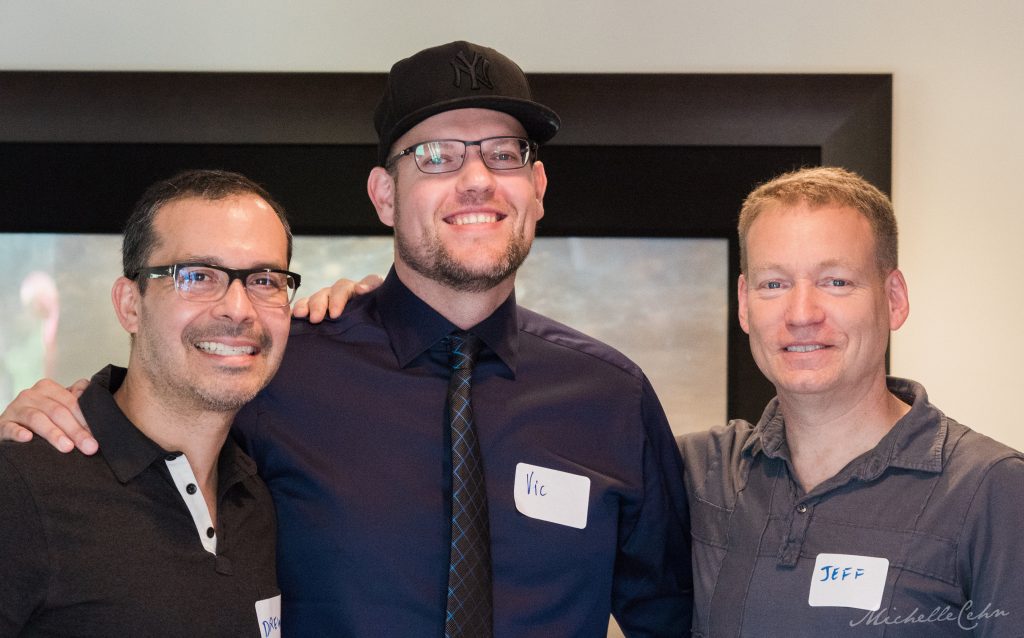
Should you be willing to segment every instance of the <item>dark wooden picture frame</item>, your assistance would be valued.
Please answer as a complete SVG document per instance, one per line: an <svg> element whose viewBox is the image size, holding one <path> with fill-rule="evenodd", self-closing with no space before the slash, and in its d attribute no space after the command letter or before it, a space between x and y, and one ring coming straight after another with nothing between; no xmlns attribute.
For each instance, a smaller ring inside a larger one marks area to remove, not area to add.
<svg viewBox="0 0 1024 638"><path fill-rule="evenodd" d="M188 167L218 167L241 171L265 185L291 212L295 233L331 235L380 235L390 231L378 223L365 194L365 177L375 158L372 112L383 85L383 74L51 72L0 72L0 232L118 232L131 203L148 183ZM550 180L540 236L718 237L730 241L730 283L738 276L735 223L740 201L755 184L802 165L839 165L855 170L889 193L891 182L892 77L881 74L818 75L686 74L532 74L535 97L562 115L563 131L541 152ZM735 294L730 290L728 414L755 420L772 391L755 366L735 316Z"/></svg>

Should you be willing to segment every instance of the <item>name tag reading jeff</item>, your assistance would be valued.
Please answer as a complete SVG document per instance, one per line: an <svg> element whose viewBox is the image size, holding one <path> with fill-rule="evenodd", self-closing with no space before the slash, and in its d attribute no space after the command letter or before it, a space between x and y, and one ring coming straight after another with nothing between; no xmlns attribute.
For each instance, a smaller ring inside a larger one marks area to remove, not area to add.
<svg viewBox="0 0 1024 638"><path fill-rule="evenodd" d="M812 606L846 607L874 611L879 609L884 591L889 562L886 558L853 555L820 553L817 557L811 580L808 604Z"/></svg>
<svg viewBox="0 0 1024 638"><path fill-rule="evenodd" d="M256 613L259 626L259 635L263 638L281 638L281 595L258 601L255 604Z"/></svg>
<svg viewBox="0 0 1024 638"><path fill-rule="evenodd" d="M517 463L514 487L514 498L517 509L520 513L532 518L581 529L586 528L589 504L590 482L588 477L524 463Z"/></svg>

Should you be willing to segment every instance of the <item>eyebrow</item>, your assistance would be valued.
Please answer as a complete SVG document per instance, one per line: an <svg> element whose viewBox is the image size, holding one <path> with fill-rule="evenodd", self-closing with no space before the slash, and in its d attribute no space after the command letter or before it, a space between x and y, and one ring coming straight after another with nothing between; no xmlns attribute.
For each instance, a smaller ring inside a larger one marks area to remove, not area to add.
<svg viewBox="0 0 1024 638"><path fill-rule="evenodd" d="M816 267L824 269L835 268L849 268L854 270L858 269L847 260L833 259L829 259L816 264ZM767 264L753 264L748 268L748 272L752 273L758 273L768 271L785 271L787 267L779 263L771 263Z"/></svg>

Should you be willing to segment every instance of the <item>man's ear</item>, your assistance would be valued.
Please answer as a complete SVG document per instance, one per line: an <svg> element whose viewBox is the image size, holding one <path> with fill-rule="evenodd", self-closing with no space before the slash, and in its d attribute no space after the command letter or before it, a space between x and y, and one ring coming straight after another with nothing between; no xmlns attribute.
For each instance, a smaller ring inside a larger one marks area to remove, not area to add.
<svg viewBox="0 0 1024 638"><path fill-rule="evenodd" d="M748 311L747 302L747 285L744 275L740 274L738 279L737 286L738 317L742 330L749 335Z"/></svg>
<svg viewBox="0 0 1024 638"><path fill-rule="evenodd" d="M376 210L380 221L390 227L394 227L394 219L396 180L385 168L377 166L373 168L368 176L367 189L368 195Z"/></svg>
<svg viewBox="0 0 1024 638"><path fill-rule="evenodd" d="M887 277L885 281L885 288L889 311L890 330L898 330L906 320L909 314L909 294L907 284L903 275L899 269L894 269Z"/></svg>
<svg viewBox="0 0 1024 638"><path fill-rule="evenodd" d="M142 300L137 282L122 276L114 282L111 293L112 302L119 322L126 331L133 335L138 332L140 309Z"/></svg>
<svg viewBox="0 0 1024 638"><path fill-rule="evenodd" d="M542 218L544 213L543 200L547 186L547 179L545 169L542 162L535 161L532 168L536 200L540 203L538 219Z"/></svg>

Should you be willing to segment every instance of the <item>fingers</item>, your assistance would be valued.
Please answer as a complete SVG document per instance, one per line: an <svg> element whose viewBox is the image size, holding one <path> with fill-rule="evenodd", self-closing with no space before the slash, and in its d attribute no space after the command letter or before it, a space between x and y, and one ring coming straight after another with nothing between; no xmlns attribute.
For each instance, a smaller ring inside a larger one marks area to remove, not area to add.
<svg viewBox="0 0 1024 638"><path fill-rule="evenodd" d="M356 290L358 282L345 279L341 279L331 286L328 300L327 310L332 319L339 317L350 299L357 294Z"/></svg>
<svg viewBox="0 0 1024 638"><path fill-rule="evenodd" d="M84 454L91 455L98 451L99 444L91 434L91 430L79 405L78 400L89 385L89 379L80 379L67 388L76 401L69 407L75 419L75 424L81 426L81 430L65 431L65 435L70 437L74 442L75 447Z"/></svg>
<svg viewBox="0 0 1024 638"><path fill-rule="evenodd" d="M338 281L330 288L329 313L331 318L338 318L350 299L358 295L364 294L377 288L383 283L383 279L377 274L365 275L358 283L343 279Z"/></svg>
<svg viewBox="0 0 1024 638"><path fill-rule="evenodd" d="M82 395L89 384L89 380L84 378L78 380L66 389L74 396L76 400ZM82 420L84 424L84 414ZM76 408L78 407L76 402Z"/></svg>
<svg viewBox="0 0 1024 638"><path fill-rule="evenodd" d="M339 317L347 304L353 297L374 290L382 284L384 280L378 275L372 274L364 277L358 282L347 279L340 279L328 288L322 288L308 297L296 301L293 306L292 315L299 318L306 317L310 323L321 323L328 314L333 319Z"/></svg>
<svg viewBox="0 0 1024 638"><path fill-rule="evenodd" d="M331 288L322 288L308 298L308 304L309 308L308 315L308 320L312 323L320 323L326 315L330 296L332 293L333 287ZM335 286L339 285L336 282Z"/></svg>
<svg viewBox="0 0 1024 638"><path fill-rule="evenodd" d="M303 297L293 302L292 312L292 316L298 318L302 318L307 316L309 312L308 301L308 297Z"/></svg>
<svg viewBox="0 0 1024 638"><path fill-rule="evenodd" d="M29 440L32 433L39 435L60 451L69 452L76 447L85 454L94 454L98 449L98 444L89 431L77 402L83 388L81 380L72 386L73 391L64 388L52 380L44 379L28 389L21 392L0 416L0 436L6 439L21 441ZM25 430L32 431L26 436Z"/></svg>
<svg viewBox="0 0 1024 638"><path fill-rule="evenodd" d="M28 442L33 436L31 431L21 427L15 423L10 421L0 422L0 440L7 440L21 442Z"/></svg>
<svg viewBox="0 0 1024 638"><path fill-rule="evenodd" d="M332 289L330 288L322 288L308 297L297 300L293 305L292 316L298 318L307 317L310 323L320 323L323 319L327 311L328 299Z"/></svg>
<svg viewBox="0 0 1024 638"><path fill-rule="evenodd" d="M371 291L382 285L384 280L380 275L374 274L368 274L359 281L360 293L363 293Z"/></svg>

